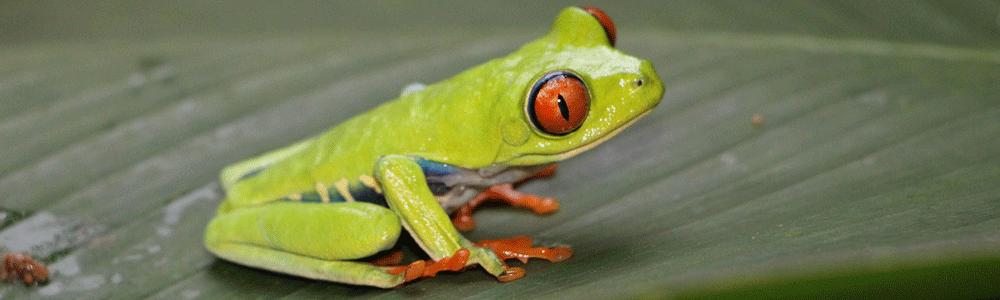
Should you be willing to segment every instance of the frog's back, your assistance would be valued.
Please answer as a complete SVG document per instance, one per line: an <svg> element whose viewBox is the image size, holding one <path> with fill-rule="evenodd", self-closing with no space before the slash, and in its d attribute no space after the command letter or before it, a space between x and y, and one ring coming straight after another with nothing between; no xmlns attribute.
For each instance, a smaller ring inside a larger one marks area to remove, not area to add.
<svg viewBox="0 0 1000 300"><path fill-rule="evenodd" d="M340 201L369 200L377 202L381 199L381 191L371 174L376 161L383 156L391 154L409 154L448 163L456 155L483 156L494 151L489 144L475 143L483 147L468 148L469 140L461 137L483 135L474 125L484 121L467 115L463 118L441 117L455 115L449 111L457 106L440 99L448 99L432 92L405 97L382 105L366 113L354 117L318 136L224 168L221 178L228 197L221 209L222 211L273 201L332 202ZM457 107L461 111L467 108Z"/></svg>

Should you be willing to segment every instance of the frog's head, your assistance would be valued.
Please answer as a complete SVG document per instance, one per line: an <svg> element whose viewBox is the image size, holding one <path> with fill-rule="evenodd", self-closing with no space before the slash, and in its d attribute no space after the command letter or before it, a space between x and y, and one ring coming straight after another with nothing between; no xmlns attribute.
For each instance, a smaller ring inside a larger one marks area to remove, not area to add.
<svg viewBox="0 0 1000 300"><path fill-rule="evenodd" d="M522 71L512 74L512 84L523 86L502 111L500 133L504 141L496 162L511 165L534 165L559 161L591 148L610 138L648 113L658 104L664 92L663 85L649 62L623 53L614 48L616 36L614 26L606 15L598 9L570 7L560 13L550 31L545 37L528 44L507 58L508 64Z"/></svg>

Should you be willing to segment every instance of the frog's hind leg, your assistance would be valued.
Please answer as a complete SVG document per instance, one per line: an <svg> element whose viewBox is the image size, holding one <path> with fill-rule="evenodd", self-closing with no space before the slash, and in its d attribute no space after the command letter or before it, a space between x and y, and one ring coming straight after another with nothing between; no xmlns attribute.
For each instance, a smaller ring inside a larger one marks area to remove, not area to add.
<svg viewBox="0 0 1000 300"><path fill-rule="evenodd" d="M405 274L393 274L388 272L392 267L377 266L367 262L351 260L363 258L390 248L395 244L402 229L397 217L387 208L371 204L358 202L317 204L310 203L284 202L236 210L218 216L209 223L205 237L206 247L218 257L241 264L314 279L387 288L402 284L405 280Z"/></svg>
<svg viewBox="0 0 1000 300"><path fill-rule="evenodd" d="M219 257L245 265L282 273L290 274L313 279L358 285L362 285L389 288L397 286L405 282L405 274L393 274L388 272L394 268L377 266L370 263L355 261L329 261L277 250L248 245L228 243L215 246L211 251Z"/></svg>

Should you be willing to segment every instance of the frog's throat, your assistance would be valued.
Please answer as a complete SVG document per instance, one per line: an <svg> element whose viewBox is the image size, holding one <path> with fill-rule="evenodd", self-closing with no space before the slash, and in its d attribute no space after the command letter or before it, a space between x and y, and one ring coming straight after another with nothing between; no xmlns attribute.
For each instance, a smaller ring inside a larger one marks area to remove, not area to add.
<svg viewBox="0 0 1000 300"><path fill-rule="evenodd" d="M527 154L519 156L510 161L529 160L534 160L538 158L543 158L548 161L560 161L574 156L578 154L591 149L613 137L636 122L640 119L652 112L652 110L648 110L631 119L614 129L590 143L564 152L549 154Z"/></svg>

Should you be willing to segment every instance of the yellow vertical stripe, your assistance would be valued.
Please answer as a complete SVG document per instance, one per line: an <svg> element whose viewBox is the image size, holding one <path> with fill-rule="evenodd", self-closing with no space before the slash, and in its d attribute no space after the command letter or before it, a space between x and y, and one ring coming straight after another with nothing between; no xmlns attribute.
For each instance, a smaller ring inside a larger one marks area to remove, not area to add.
<svg viewBox="0 0 1000 300"><path fill-rule="evenodd" d="M330 198L329 193L327 186L320 182L316 182L316 190L323 204L324 203L328 203L330 202Z"/></svg>
<svg viewBox="0 0 1000 300"><path fill-rule="evenodd" d="M342 178L340 181L336 182L334 186L339 193L346 202L354 202L355 200L351 194L350 193L348 188L349 182L345 179Z"/></svg>

